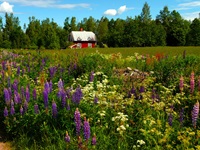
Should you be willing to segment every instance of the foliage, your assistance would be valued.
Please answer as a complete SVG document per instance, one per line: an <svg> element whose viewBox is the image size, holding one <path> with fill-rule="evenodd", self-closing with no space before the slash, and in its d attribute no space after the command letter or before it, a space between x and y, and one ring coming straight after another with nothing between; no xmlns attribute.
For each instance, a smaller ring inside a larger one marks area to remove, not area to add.
<svg viewBox="0 0 200 150"><path fill-rule="evenodd" d="M200 62L199 56L189 55L185 52L183 54L175 56L167 56L161 53L150 55L140 55L138 52L123 58L120 53L104 54L98 52L88 53L77 53L76 51L70 54L65 54L61 51L36 51L17 51L1 50L1 60L0 95L1 99L0 108L0 117L4 124L7 134L12 140L16 149L106 149L170 149L174 148L179 149L198 149L200 144L198 139L200 135L199 117L199 77L200 71L198 65Z"/></svg>

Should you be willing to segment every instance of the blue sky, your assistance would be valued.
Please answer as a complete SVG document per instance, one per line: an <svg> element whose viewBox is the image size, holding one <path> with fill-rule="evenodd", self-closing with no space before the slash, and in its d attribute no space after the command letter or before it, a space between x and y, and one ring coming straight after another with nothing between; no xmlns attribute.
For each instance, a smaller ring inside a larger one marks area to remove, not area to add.
<svg viewBox="0 0 200 150"><path fill-rule="evenodd" d="M168 6L170 11L175 10L179 12L183 18L188 20L192 20L199 17L200 9L200 0L95 0L37 0L0 0L0 16L4 18L6 12L15 14L13 15L19 18L21 27L24 23L28 24L28 18L34 15L36 19L43 20L47 18L53 19L58 25L63 26L66 17L76 17L78 23L84 18L88 18L91 16L96 19L100 19L102 16L106 16L109 19L116 19L118 18L125 19L129 17L135 18L134 17L141 14L142 8L145 2L149 3L151 15L153 20L159 14L160 10L162 10L164 6Z"/></svg>

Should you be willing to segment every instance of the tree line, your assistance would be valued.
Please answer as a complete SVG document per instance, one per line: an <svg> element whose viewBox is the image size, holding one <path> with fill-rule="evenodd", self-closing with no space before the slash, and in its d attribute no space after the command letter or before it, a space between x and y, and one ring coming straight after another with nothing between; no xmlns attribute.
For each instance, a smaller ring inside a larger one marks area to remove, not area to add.
<svg viewBox="0 0 200 150"><path fill-rule="evenodd" d="M68 40L68 37L71 31L77 31L81 28L87 31L93 31L96 35L98 40L97 43L101 48L106 45L109 47L134 47L157 46L200 46L200 19L196 18L192 21L185 20L176 10L170 11L167 6L162 9L156 17L156 19L151 18L150 10L150 6L146 2L143 7L140 15L133 17L135 18L129 17L125 19L113 19L109 20L106 16L98 20L94 19L91 15L89 18L83 18L83 20L79 22L76 21L76 17L71 17L73 18L66 17L63 27L59 26L53 19L45 18L47 19L41 21L37 19L33 16L29 17L29 21L28 25L24 24L23 29L20 25L19 17L15 17L11 12L11 14L5 13L5 23L3 23L3 19L0 17L0 47L5 48L9 48L38 49L56 49L65 48L69 46L70 44Z"/></svg>

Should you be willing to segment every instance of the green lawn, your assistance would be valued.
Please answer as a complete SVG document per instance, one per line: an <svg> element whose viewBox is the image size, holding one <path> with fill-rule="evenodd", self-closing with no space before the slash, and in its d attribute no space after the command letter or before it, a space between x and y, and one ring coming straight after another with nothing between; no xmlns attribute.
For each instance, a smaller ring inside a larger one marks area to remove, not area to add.
<svg viewBox="0 0 200 150"><path fill-rule="evenodd" d="M129 56L132 55L137 52L137 53L147 55L145 54L153 55L158 53L162 53L166 55L177 55L182 54L185 49L186 53L186 54L199 55L200 57L200 46L190 46L186 47L142 47L124 48L102 48L84 49L70 49L64 50L64 54L67 50L67 52L73 52L75 51L79 53L92 53L97 51L104 54L121 53L123 57Z"/></svg>

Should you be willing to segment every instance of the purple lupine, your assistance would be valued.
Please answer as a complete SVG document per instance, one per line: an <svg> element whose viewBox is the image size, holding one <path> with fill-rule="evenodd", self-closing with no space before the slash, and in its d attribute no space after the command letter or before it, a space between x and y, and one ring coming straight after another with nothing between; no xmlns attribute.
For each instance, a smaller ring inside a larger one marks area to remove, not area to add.
<svg viewBox="0 0 200 150"><path fill-rule="evenodd" d="M90 73L89 82L93 82L94 80L94 71L93 71Z"/></svg>
<svg viewBox="0 0 200 150"><path fill-rule="evenodd" d="M17 70L17 74L19 77L20 73L20 66L18 66Z"/></svg>
<svg viewBox="0 0 200 150"><path fill-rule="evenodd" d="M64 87L64 85L62 80L61 78L58 82L58 87L59 89L63 89Z"/></svg>
<svg viewBox="0 0 200 150"><path fill-rule="evenodd" d="M69 136L67 131L66 130L65 142L69 143L70 141L70 136Z"/></svg>
<svg viewBox="0 0 200 150"><path fill-rule="evenodd" d="M11 97L10 99L10 95L9 92L7 88L4 88L4 94L5 102L8 106L10 102Z"/></svg>
<svg viewBox="0 0 200 150"><path fill-rule="evenodd" d="M98 97L96 95L94 98L94 104L98 104Z"/></svg>
<svg viewBox="0 0 200 150"><path fill-rule="evenodd" d="M24 106L23 104L24 110L24 112L27 112L28 108L28 102L26 101L24 101Z"/></svg>
<svg viewBox="0 0 200 150"><path fill-rule="evenodd" d="M193 94L195 86L194 73L194 72L191 73L190 82L190 93Z"/></svg>
<svg viewBox="0 0 200 150"><path fill-rule="evenodd" d="M18 81L16 80L15 79L12 85L12 87L14 91L18 91Z"/></svg>
<svg viewBox="0 0 200 150"><path fill-rule="evenodd" d="M4 61L2 61L2 69L5 70L6 70L6 62Z"/></svg>
<svg viewBox="0 0 200 150"><path fill-rule="evenodd" d="M39 114L39 109L38 104L35 104L34 107L34 112L35 114Z"/></svg>
<svg viewBox="0 0 200 150"><path fill-rule="evenodd" d="M21 92L22 100L25 96L25 91L23 85L21 88Z"/></svg>
<svg viewBox="0 0 200 150"><path fill-rule="evenodd" d="M12 116L15 114L15 110L14 106L11 106L10 113Z"/></svg>
<svg viewBox="0 0 200 150"><path fill-rule="evenodd" d="M22 106L20 106L20 114L23 115L24 111Z"/></svg>
<svg viewBox="0 0 200 150"><path fill-rule="evenodd" d="M196 128L196 125L199 113L199 102L197 101L193 107L192 114L192 123L194 128Z"/></svg>
<svg viewBox="0 0 200 150"><path fill-rule="evenodd" d="M48 106L48 92L44 89L43 93L44 107L47 108Z"/></svg>
<svg viewBox="0 0 200 150"><path fill-rule="evenodd" d="M171 127L172 125L173 117L172 113L169 113L168 118L168 123Z"/></svg>
<svg viewBox="0 0 200 150"><path fill-rule="evenodd" d="M19 93L17 94L18 102L19 103L21 103L21 97Z"/></svg>
<svg viewBox="0 0 200 150"><path fill-rule="evenodd" d="M61 103L63 109L66 105L66 94L64 90L65 89L60 90L62 91L61 94Z"/></svg>
<svg viewBox="0 0 200 150"><path fill-rule="evenodd" d="M37 100L37 92L35 88L33 90L33 99L36 100Z"/></svg>
<svg viewBox="0 0 200 150"><path fill-rule="evenodd" d="M132 87L130 91L128 93L128 98L131 98L132 96L133 94L136 99L137 97L136 91L134 87Z"/></svg>
<svg viewBox="0 0 200 150"><path fill-rule="evenodd" d="M57 106L54 100L52 103L52 114L53 118L56 118L57 116L57 112L58 114L57 110Z"/></svg>
<svg viewBox="0 0 200 150"><path fill-rule="evenodd" d="M81 90L80 85L79 88L78 86L72 96L72 100L75 104L79 104L81 99L82 99L83 95L82 91Z"/></svg>
<svg viewBox="0 0 200 150"><path fill-rule="evenodd" d="M146 92L145 91L145 87L144 86L140 86L139 92L142 93Z"/></svg>
<svg viewBox="0 0 200 150"><path fill-rule="evenodd" d="M89 120L86 119L86 116L84 119L84 129L83 127L84 136L85 140L88 140L90 137L90 129Z"/></svg>
<svg viewBox="0 0 200 150"><path fill-rule="evenodd" d="M18 93L14 94L14 100L15 104L16 104L20 103L18 101Z"/></svg>
<svg viewBox="0 0 200 150"><path fill-rule="evenodd" d="M180 77L179 86L180 92L182 92L184 87L184 81L183 76Z"/></svg>
<svg viewBox="0 0 200 150"><path fill-rule="evenodd" d="M29 102L30 100L30 94L29 89L30 88L26 87L25 98L26 96L26 101Z"/></svg>
<svg viewBox="0 0 200 150"><path fill-rule="evenodd" d="M51 93L53 89L53 84L51 80L50 80L49 84L49 88L50 92Z"/></svg>
<svg viewBox="0 0 200 150"><path fill-rule="evenodd" d="M183 125L184 115L184 108L181 108L180 112L179 113L179 120L181 127Z"/></svg>
<svg viewBox="0 0 200 150"><path fill-rule="evenodd" d="M96 145L97 141L96 139L96 135L94 134L92 138L91 144L94 145Z"/></svg>
<svg viewBox="0 0 200 150"><path fill-rule="evenodd" d="M11 84L10 77L8 77L7 82L8 87L11 87Z"/></svg>
<svg viewBox="0 0 200 150"><path fill-rule="evenodd" d="M7 117L8 116L8 112L7 107L5 107L4 112L4 117Z"/></svg>
<svg viewBox="0 0 200 150"><path fill-rule="evenodd" d="M11 100L10 105L11 107L14 106L14 102L15 101Z"/></svg>
<svg viewBox="0 0 200 150"><path fill-rule="evenodd" d="M79 136L80 134L81 124L81 120L80 113L77 107L74 115L74 120L75 118L74 122L75 120L76 130L76 135Z"/></svg>
<svg viewBox="0 0 200 150"><path fill-rule="evenodd" d="M49 84L50 83L46 82L45 81L44 88L48 93L50 93L50 89Z"/></svg>

